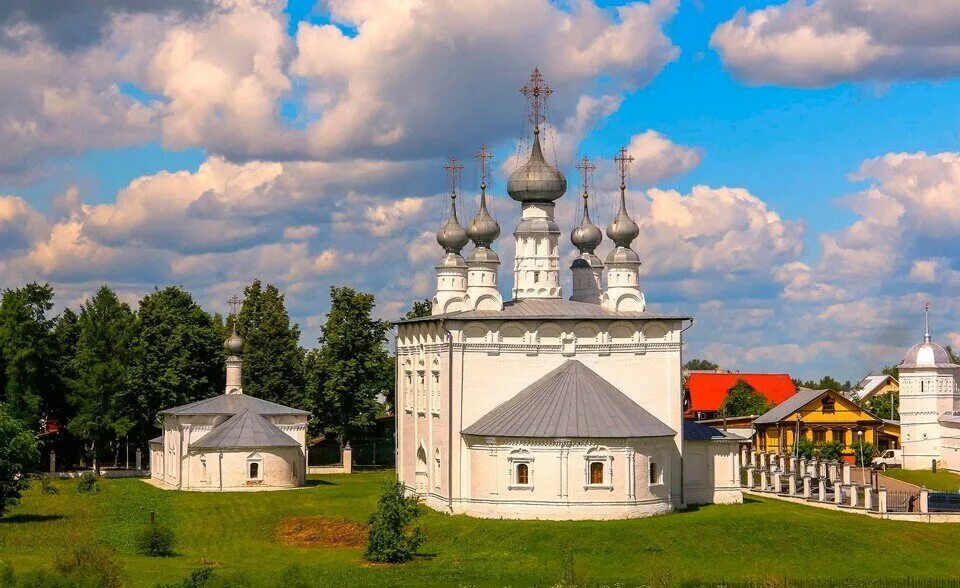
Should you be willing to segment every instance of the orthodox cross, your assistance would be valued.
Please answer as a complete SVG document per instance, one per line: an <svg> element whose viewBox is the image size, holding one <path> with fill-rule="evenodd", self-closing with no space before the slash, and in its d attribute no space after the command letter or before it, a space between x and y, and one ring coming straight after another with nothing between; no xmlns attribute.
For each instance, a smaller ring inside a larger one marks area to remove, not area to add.
<svg viewBox="0 0 960 588"><path fill-rule="evenodd" d="M925 337L925 342L930 343L931 339L929 331L929 326L928 313L930 306L930 302L926 301L923 306L924 310Z"/></svg>
<svg viewBox="0 0 960 588"><path fill-rule="evenodd" d="M625 190L625 179L629 165L635 159L627 153L626 147L621 147L619 154L613 159L618 164L621 180L621 190Z"/></svg>
<svg viewBox="0 0 960 588"><path fill-rule="evenodd" d="M543 119L541 110L544 106L547 99L553 92L551 88L545 83L543 77L538 68L535 68L528 81L519 91L531 102L531 111L530 116L535 128L535 132L539 132L540 124Z"/></svg>
<svg viewBox="0 0 960 588"><path fill-rule="evenodd" d="M232 323L232 331L235 336L236 330L237 315L238 309L241 303L241 299L237 298L239 297L235 295L229 299L228 303L231 309Z"/></svg>
<svg viewBox="0 0 960 588"><path fill-rule="evenodd" d="M592 163L588 156L584 156L582 160L578 163L576 167L581 173L581 179L583 187L583 196L586 200L589 191L591 175L596 169L596 165Z"/></svg>
<svg viewBox="0 0 960 588"><path fill-rule="evenodd" d="M456 199L456 190L459 185L460 179L460 174L463 168L459 161L455 157L451 157L450 162L443 167L446 170L451 191L451 198Z"/></svg>
<svg viewBox="0 0 960 588"><path fill-rule="evenodd" d="M478 161L480 169L481 181L481 189L486 190L486 179L489 172L488 161L493 159L493 154L488 149L485 144L481 146L479 151L474 154L474 156Z"/></svg>

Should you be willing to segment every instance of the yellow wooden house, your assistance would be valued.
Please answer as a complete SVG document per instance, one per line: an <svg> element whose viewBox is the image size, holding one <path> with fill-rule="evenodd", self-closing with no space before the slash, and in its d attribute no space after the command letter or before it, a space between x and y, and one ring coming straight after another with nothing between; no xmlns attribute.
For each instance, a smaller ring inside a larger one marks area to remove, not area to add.
<svg viewBox="0 0 960 588"><path fill-rule="evenodd" d="M853 453L850 446L860 438L881 450L899 447L900 429L899 422L880 419L853 401L832 390L820 390L800 389L798 392L755 420L753 442L755 450L763 452L789 454L793 452L795 440L800 436L805 437L815 445L833 441L840 441L844 447L843 454L846 460L853 461Z"/></svg>

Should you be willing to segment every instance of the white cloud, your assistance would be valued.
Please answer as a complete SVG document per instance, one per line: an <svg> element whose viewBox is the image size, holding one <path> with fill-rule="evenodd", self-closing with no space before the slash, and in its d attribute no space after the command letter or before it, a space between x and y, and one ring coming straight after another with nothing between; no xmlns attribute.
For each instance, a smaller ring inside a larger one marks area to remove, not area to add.
<svg viewBox="0 0 960 588"><path fill-rule="evenodd" d="M924 0L920 2L904 2L900 0L793 0L784 4L767 7L750 12L742 8L734 18L718 26L709 42L720 54L726 66L739 77L753 84L775 84L803 87L821 87L849 81L881 81L948 78L960 74L960 13L954 0Z"/></svg>
<svg viewBox="0 0 960 588"><path fill-rule="evenodd" d="M671 140L654 130L649 130L633 136L626 147L628 152L634 159L630 166L630 178L635 184L644 185L651 185L668 178L688 172L698 166L702 160L703 154L702 149L675 144Z"/></svg>

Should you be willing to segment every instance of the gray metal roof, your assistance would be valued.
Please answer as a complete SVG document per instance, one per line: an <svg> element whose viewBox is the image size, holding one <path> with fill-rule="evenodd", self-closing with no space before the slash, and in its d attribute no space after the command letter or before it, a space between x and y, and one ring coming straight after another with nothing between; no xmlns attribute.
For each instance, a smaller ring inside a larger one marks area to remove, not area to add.
<svg viewBox="0 0 960 588"><path fill-rule="evenodd" d="M747 438L690 420L683 420L682 431L684 440L691 441L704 440L702 441L718 440L745 441Z"/></svg>
<svg viewBox="0 0 960 588"><path fill-rule="evenodd" d="M817 390L805 388L800 388L797 392L764 414L755 419L754 424L768 424L775 423L780 421L799 409L828 392L828 390Z"/></svg>
<svg viewBox="0 0 960 588"><path fill-rule="evenodd" d="M158 436L148 441L148 444L162 444L163 442L163 438L162 436Z"/></svg>
<svg viewBox="0 0 960 588"><path fill-rule="evenodd" d="M952 363L949 353L940 345L927 339L925 342L917 344L910 348L899 365L900 368L922 368L926 367L941 368L960 368L957 364Z"/></svg>
<svg viewBox="0 0 960 588"><path fill-rule="evenodd" d="M201 438L190 444L190 449L227 449L273 447L295 447L300 446L298 442L262 417L251 410L245 410L223 422Z"/></svg>
<svg viewBox="0 0 960 588"><path fill-rule="evenodd" d="M467 435L537 438L629 438L674 436L676 432L648 412L607 381L578 361L568 360L463 430Z"/></svg>
<svg viewBox="0 0 960 588"><path fill-rule="evenodd" d="M167 409L158 413L162 415L193 415L216 414L237 414L246 410L250 410L261 415L310 415L307 411L285 406L243 394L222 394L213 397L184 405Z"/></svg>
<svg viewBox="0 0 960 588"><path fill-rule="evenodd" d="M646 312L629 312L608 310L597 304L560 299L523 299L506 302L503 309L498 311L460 311L399 321L399 323L420 322L441 319L470 320L544 319L603 319L690 320L688 315L663 315Z"/></svg>

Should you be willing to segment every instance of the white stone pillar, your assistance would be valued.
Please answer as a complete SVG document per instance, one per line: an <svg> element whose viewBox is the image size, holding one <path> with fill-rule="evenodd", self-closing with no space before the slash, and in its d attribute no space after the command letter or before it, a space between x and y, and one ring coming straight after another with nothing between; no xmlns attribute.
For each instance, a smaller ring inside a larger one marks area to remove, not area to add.
<svg viewBox="0 0 960 588"><path fill-rule="evenodd" d="M864 508L868 511L872 509L873 505L873 488L869 486L864 486Z"/></svg>
<svg viewBox="0 0 960 588"><path fill-rule="evenodd" d="M768 491L768 472L765 468L760 471L760 484L759 491Z"/></svg>
<svg viewBox="0 0 960 588"><path fill-rule="evenodd" d="M804 476L808 474L808 463L806 459L802 457L799 461L799 467L800 473L803 477Z"/></svg>
<svg viewBox="0 0 960 588"><path fill-rule="evenodd" d="M920 513L929 513L929 506L928 502L929 494L929 490L924 487L920 489L919 503Z"/></svg>
<svg viewBox="0 0 960 588"><path fill-rule="evenodd" d="M796 474L799 466L799 459L795 457L791 457L790 460L790 473L792 474Z"/></svg>
<svg viewBox="0 0 960 588"><path fill-rule="evenodd" d="M51 450L49 454L49 472L54 473L56 472L56 456L55 451Z"/></svg>
<svg viewBox="0 0 960 588"><path fill-rule="evenodd" d="M858 490L859 490L857 485L848 485L849 497L849 502L851 507L857 507L858 503Z"/></svg>
<svg viewBox="0 0 960 588"><path fill-rule="evenodd" d="M790 496L795 496L797 492L796 479L793 474L790 474L788 478L788 492Z"/></svg>
<svg viewBox="0 0 960 588"><path fill-rule="evenodd" d="M877 492L878 508L878 512L882 514L887 513L887 492L886 488L881 487Z"/></svg>
<svg viewBox="0 0 960 588"><path fill-rule="evenodd" d="M835 494L834 499L835 504L840 505L842 504L843 492L843 486L840 484L834 484L834 490Z"/></svg>
<svg viewBox="0 0 960 588"><path fill-rule="evenodd" d="M811 499L811 477L808 475L804 475L803 480L803 499Z"/></svg>
<svg viewBox="0 0 960 588"><path fill-rule="evenodd" d="M852 482L852 469L850 463L842 463L842 483L845 485L850 485Z"/></svg>
<svg viewBox="0 0 960 588"><path fill-rule="evenodd" d="M746 488L751 489L754 487L754 480L755 468L751 466L747 468L746 473Z"/></svg>

